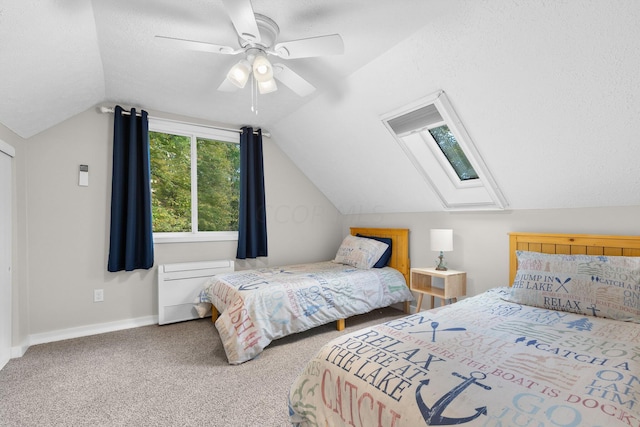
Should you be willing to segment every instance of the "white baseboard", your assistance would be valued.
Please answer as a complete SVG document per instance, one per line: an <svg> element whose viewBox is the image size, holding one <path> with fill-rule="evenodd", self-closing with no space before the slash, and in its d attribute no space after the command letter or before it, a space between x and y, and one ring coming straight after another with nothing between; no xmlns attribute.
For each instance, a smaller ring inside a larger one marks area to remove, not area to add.
<svg viewBox="0 0 640 427"><path fill-rule="evenodd" d="M158 316L154 315L131 319L84 326L29 335L26 343L11 348L11 358L22 357L30 346L69 339L99 334L150 325L158 323Z"/></svg>
<svg viewBox="0 0 640 427"><path fill-rule="evenodd" d="M23 356L29 347L29 345L25 343L23 343L23 344L19 346L15 346L11 348L11 358L18 358Z"/></svg>

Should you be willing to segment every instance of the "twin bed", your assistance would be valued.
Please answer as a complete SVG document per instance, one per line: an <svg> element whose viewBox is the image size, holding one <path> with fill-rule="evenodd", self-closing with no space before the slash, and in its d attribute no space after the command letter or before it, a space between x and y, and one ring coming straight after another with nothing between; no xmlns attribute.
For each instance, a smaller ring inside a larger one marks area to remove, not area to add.
<svg viewBox="0 0 640 427"><path fill-rule="evenodd" d="M202 315L211 307L213 320L220 334L229 364L239 364L255 358L273 340L320 325L336 321L338 330L344 329L346 318L398 303L403 303L406 313L413 297L407 286L410 271L408 229L376 228L351 228L350 233L341 245L333 261L249 270L216 275L207 282L199 298L199 310Z"/></svg>
<svg viewBox="0 0 640 427"><path fill-rule="evenodd" d="M453 304L422 312L344 335L326 344L304 368L291 387L289 398L290 423L297 426L409 426L440 425L496 426L640 426L640 237L521 233L510 233L510 287L496 288Z"/></svg>

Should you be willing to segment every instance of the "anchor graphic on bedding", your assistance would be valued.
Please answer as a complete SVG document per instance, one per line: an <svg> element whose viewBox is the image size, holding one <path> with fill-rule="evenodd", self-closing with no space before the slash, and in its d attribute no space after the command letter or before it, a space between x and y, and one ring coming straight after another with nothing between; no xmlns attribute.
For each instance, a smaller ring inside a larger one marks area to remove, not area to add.
<svg viewBox="0 0 640 427"><path fill-rule="evenodd" d="M479 371L472 371L468 378L453 371L453 376L463 379L463 382L456 386L451 390L440 398L431 408L426 405L420 394L421 387L429 384L429 379L422 380L416 391L416 400L425 421L429 425L453 425L462 424L473 420L480 416L487 414L487 407L483 406L475 409L476 413L467 417L456 418L452 418L441 415L455 398L468 387L472 385L476 385L490 391L491 387L480 383L476 380L482 380L486 378L486 374Z"/></svg>
<svg viewBox="0 0 640 427"><path fill-rule="evenodd" d="M241 291L255 290L259 288L262 285L266 285L270 283L266 281L258 281L256 282L248 283L239 285L238 288Z"/></svg>

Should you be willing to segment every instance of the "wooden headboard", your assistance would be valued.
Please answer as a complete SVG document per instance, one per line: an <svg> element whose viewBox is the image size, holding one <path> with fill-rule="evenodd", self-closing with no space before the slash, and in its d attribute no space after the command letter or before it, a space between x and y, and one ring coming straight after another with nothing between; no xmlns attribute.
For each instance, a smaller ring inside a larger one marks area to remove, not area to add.
<svg viewBox="0 0 640 427"><path fill-rule="evenodd" d="M509 255L510 259L509 276L509 287L513 284L517 269L517 263L516 250L554 254L575 254L621 256L640 256L640 236L593 235L589 234L560 234L511 232L509 236Z"/></svg>
<svg viewBox="0 0 640 427"><path fill-rule="evenodd" d="M392 242L392 254L388 265L398 270L404 275L408 287L409 286L410 274L409 243L409 229L385 228L361 228L351 227L350 230L351 235L361 234L367 236L390 238Z"/></svg>

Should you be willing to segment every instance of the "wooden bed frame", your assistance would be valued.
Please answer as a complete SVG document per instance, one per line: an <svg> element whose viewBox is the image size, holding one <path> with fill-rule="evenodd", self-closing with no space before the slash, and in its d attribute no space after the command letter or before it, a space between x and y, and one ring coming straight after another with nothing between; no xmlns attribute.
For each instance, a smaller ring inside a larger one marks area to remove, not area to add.
<svg viewBox="0 0 640 427"><path fill-rule="evenodd" d="M389 228L376 228L350 227L350 235L362 234L366 236L390 238L392 242L392 253L388 265L400 271L405 278L405 284L409 287L410 268L409 247L409 229ZM340 319L336 321L336 327L340 332L346 328L345 319ZM216 321L219 314L215 306L211 305L211 317L212 323ZM410 301L404 302L404 313L410 313Z"/></svg>
<svg viewBox="0 0 640 427"><path fill-rule="evenodd" d="M575 254L621 256L640 256L640 236L627 236L580 234L560 234L513 232L509 234L509 286L512 286L517 270L517 263L516 250L554 254Z"/></svg>
<svg viewBox="0 0 640 427"><path fill-rule="evenodd" d="M398 270L404 275L408 287L409 286L410 270L409 247L409 229L387 228L366 228L350 227L350 234L355 235L359 234L368 236L390 238L392 242L392 254L388 265Z"/></svg>
<svg viewBox="0 0 640 427"><path fill-rule="evenodd" d="M400 271L404 276L407 287L409 287L410 281L409 235L409 229L399 228L378 228L350 227L350 235L360 235L376 237L390 238L392 242L392 251L388 266ZM340 331L345 329L345 319L339 319L336 324L336 328ZM405 313L410 313L410 301L406 301L403 308Z"/></svg>

